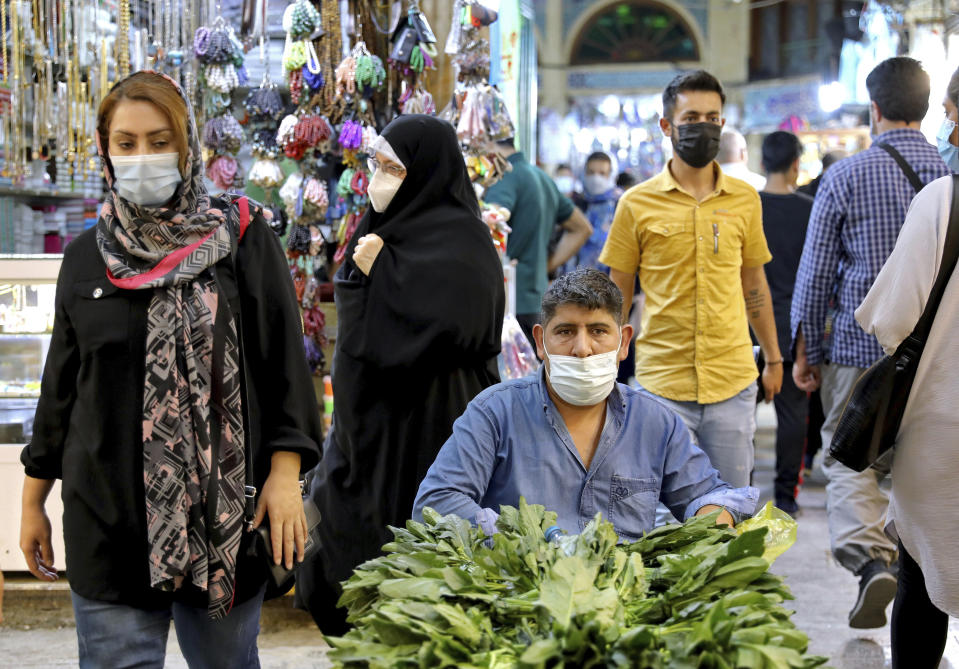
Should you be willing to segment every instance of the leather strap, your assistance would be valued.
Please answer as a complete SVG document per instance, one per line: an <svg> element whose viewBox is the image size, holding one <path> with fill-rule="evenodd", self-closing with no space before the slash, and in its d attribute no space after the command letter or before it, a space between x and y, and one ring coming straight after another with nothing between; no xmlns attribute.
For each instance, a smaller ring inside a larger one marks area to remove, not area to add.
<svg viewBox="0 0 959 669"><path fill-rule="evenodd" d="M889 144L880 142L876 145L884 150L894 159L917 193L925 186L913 169L898 151Z"/></svg>

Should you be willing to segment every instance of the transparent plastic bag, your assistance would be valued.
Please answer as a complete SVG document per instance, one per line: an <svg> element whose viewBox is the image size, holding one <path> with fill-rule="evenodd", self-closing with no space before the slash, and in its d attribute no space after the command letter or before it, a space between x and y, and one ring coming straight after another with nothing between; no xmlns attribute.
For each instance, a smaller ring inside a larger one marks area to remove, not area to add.
<svg viewBox="0 0 959 669"><path fill-rule="evenodd" d="M742 522L735 528L739 534L761 527L767 528L763 558L771 564L782 554L794 544L797 538L797 522L785 512L779 509L770 501L757 513L753 517Z"/></svg>
<svg viewBox="0 0 959 669"><path fill-rule="evenodd" d="M498 360L498 364L501 380L514 379L526 376L535 371L539 368L539 362L527 338L515 316L508 313L504 319L502 335L502 348Z"/></svg>

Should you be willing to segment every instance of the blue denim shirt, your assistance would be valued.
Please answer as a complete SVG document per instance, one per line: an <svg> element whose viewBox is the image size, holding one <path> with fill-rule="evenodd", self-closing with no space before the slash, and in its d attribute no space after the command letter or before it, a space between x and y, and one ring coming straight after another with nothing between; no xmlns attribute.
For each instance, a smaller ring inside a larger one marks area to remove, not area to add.
<svg viewBox="0 0 959 669"><path fill-rule="evenodd" d="M654 527L657 502L662 501L677 518L689 519L703 506L713 504L725 507L738 520L754 512L759 490L750 487L734 489L722 481L706 455L691 440L686 426L675 413L628 387L617 383L607 400L606 420L590 469L586 469L563 420L548 394L542 369L536 374L492 386L478 395L454 424L453 431L420 485L413 509L414 518L421 519L423 508L429 506L443 514L452 513L475 522L490 518L489 508L497 512L502 504L517 506L521 496L558 514L558 526L570 533L579 533L598 511L613 524L621 540L634 541Z"/></svg>

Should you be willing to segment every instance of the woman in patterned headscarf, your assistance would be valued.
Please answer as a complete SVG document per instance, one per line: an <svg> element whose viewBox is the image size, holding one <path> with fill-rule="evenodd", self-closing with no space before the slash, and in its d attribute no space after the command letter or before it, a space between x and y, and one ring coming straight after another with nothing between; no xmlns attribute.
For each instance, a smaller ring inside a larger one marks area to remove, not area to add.
<svg viewBox="0 0 959 669"><path fill-rule="evenodd" d="M258 667L256 639L266 571L248 555L252 534L244 530L246 468L243 448L253 450L252 481L259 491L254 525L268 516L275 555L292 567L295 546L302 555L306 524L297 479L317 462L320 433L314 393L303 349L301 322L285 258L261 208L244 198L212 197L206 193L195 125L187 102L175 82L154 72L139 72L118 83L99 106L97 141L109 191L95 227L68 245L58 279L55 318L32 438L20 457L26 469L20 543L31 572L43 580L56 579L45 500L56 478L62 478L66 556L77 624L81 666L162 666L170 618L176 623L179 643L190 666Z"/></svg>

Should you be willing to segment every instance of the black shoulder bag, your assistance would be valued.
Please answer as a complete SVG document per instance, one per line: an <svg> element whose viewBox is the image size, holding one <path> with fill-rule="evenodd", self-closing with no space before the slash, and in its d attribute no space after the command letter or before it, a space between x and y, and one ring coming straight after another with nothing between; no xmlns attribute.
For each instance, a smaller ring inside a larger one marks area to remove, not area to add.
<svg viewBox="0 0 959 669"><path fill-rule="evenodd" d="M254 463L250 437L250 424L248 412L250 405L247 382L240 297L233 308L240 359L240 384L242 395L242 418L244 430L245 486L244 522L246 527L251 527L255 514L257 489L255 485ZM270 576L266 599L287 593L294 584L296 564L289 571L283 563L275 564L268 517L265 517L257 529L250 550L260 565ZM313 554L319 545L318 527L320 520L320 511L304 490L303 502L307 525L307 533L304 549L304 559ZM238 233L228 224L231 244L230 267L235 285L239 287L239 275L236 263L238 247ZM236 203L240 210L241 230L249 223L249 205L245 197L238 199Z"/></svg>
<svg viewBox="0 0 959 669"><path fill-rule="evenodd" d="M899 346L893 355L883 357L863 373L857 381L844 407L830 446L830 455L849 468L862 472L894 446L922 352L946 286L950 279L959 256L959 175L953 175L951 208L942 261L928 301L913 331Z"/></svg>

